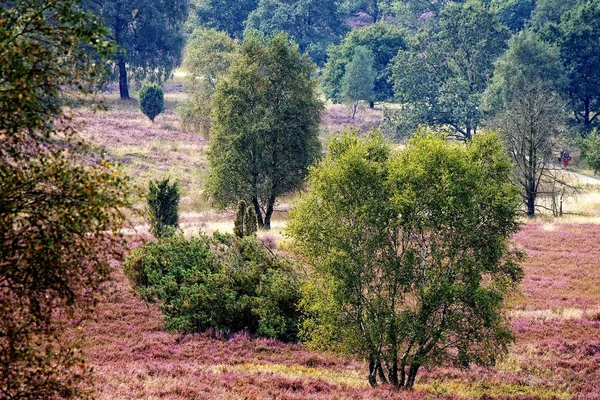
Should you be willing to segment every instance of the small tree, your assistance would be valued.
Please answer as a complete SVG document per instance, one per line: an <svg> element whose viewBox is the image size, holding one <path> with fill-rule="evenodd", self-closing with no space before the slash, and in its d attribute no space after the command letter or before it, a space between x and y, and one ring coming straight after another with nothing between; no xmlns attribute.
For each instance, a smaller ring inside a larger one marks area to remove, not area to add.
<svg viewBox="0 0 600 400"><path fill-rule="evenodd" d="M247 207L244 218L244 236L250 236L255 235L258 229L257 217L255 212L252 207Z"/></svg>
<svg viewBox="0 0 600 400"><path fill-rule="evenodd" d="M479 134L465 145L432 135L419 135L410 140L404 149L394 152L379 133L373 133L363 140L348 134L338 136L329 145L330 153L321 165L311 170L308 181L308 189L295 204L291 212L288 232L301 255L314 267L313 279L305 286L302 304L306 317L301 327L301 336L310 346L362 354L369 363L369 381L371 385L388 382L399 388L412 388L419 369L424 365L447 361L463 367L470 364L493 365L507 350L512 338L509 321L503 307L506 294L519 283L523 272L517 264L518 254L511 251L510 238L518 229L518 191L511 181L512 166L497 135Z"/></svg>
<svg viewBox="0 0 600 400"><path fill-rule="evenodd" d="M234 222L234 235L239 238L247 236L251 236L255 234L258 230L257 219L256 214L252 208L253 207L248 207L245 201L241 200L238 204L238 208L236 214Z"/></svg>
<svg viewBox="0 0 600 400"><path fill-rule="evenodd" d="M234 222L234 235L239 238L244 237L244 225L247 205L244 200L239 201L237 210Z"/></svg>
<svg viewBox="0 0 600 400"><path fill-rule="evenodd" d="M317 94L317 83L313 77L315 66L305 55L301 55L297 46L283 34L278 34L267 40L254 35L246 37L230 68L217 85L216 91L212 98L212 124L208 155L209 167L206 192L216 206L224 208L237 204L241 198L254 208L260 228L269 229L275 203L278 197L296 189L302 184L308 168L319 155L321 149L318 134L320 115L323 106Z"/></svg>
<svg viewBox="0 0 600 400"><path fill-rule="evenodd" d="M162 88L154 84L146 84L140 89L139 94L139 98L140 108L143 113L154 123L154 118L164 111L164 94Z"/></svg>
<svg viewBox="0 0 600 400"><path fill-rule="evenodd" d="M188 99L178 107L177 111L182 123L183 129L200 133L208 138L211 122L211 99L216 89L217 83L230 66L235 53L239 46L238 42L228 37L226 33L211 29L196 28L190 37L187 44L183 62L183 66L187 72L184 83L185 88L189 94Z"/></svg>
<svg viewBox="0 0 600 400"><path fill-rule="evenodd" d="M374 61L373 53L365 47L360 46L355 50L355 54L348 66L342 81L342 94L346 101L352 105L352 119L354 119L358 105L360 100L371 102L374 96L374 88L376 73L373 67Z"/></svg>
<svg viewBox="0 0 600 400"><path fill-rule="evenodd" d="M147 197L148 208L150 213L150 231L156 237L160 237L165 231L167 227L178 228L178 205L180 196L177 182L170 183L168 178L158 182L150 181L149 185L149 189Z"/></svg>

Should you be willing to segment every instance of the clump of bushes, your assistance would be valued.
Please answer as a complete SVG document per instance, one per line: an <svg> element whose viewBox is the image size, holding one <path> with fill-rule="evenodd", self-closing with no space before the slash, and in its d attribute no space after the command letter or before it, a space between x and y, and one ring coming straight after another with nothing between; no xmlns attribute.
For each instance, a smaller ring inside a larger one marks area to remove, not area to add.
<svg viewBox="0 0 600 400"><path fill-rule="evenodd" d="M600 172L600 131L596 129L588 134L586 138L581 141L581 146L582 156L586 162L589 167L593 169L595 175Z"/></svg>
<svg viewBox="0 0 600 400"><path fill-rule="evenodd" d="M154 122L155 117L162 113L164 110L164 94L162 88L154 84L146 84L140 89L139 94L139 98L140 108L143 113L153 122Z"/></svg>
<svg viewBox="0 0 600 400"><path fill-rule="evenodd" d="M179 233L170 236L160 238L134 251L124 265L124 270L136 290L148 301L158 301L165 316L164 322L166 330L187 333L201 332L211 328L215 332L229 333L243 331L259 336L294 342L297 337L298 305L300 293L300 278L288 261L275 255L253 236L239 237L216 233L211 239L207 235L186 239Z"/></svg>
<svg viewBox="0 0 600 400"><path fill-rule="evenodd" d="M178 206L180 198L179 188L177 182L172 182L167 178L160 181L150 181L147 197L147 203L150 216L150 231L155 237L159 237L169 232L171 232L178 227Z"/></svg>

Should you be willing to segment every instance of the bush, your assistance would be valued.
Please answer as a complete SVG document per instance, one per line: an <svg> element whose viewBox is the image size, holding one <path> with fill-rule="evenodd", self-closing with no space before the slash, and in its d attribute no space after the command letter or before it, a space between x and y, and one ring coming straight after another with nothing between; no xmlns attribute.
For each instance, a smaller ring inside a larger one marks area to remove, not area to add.
<svg viewBox="0 0 600 400"><path fill-rule="evenodd" d="M244 330L259 336L291 341L296 340L300 280L289 262L274 255L252 236L241 238L216 233L212 239L205 235L196 238L186 239L180 234L162 238L134 251L124 265L124 270L133 285L144 299L161 302L161 309L165 316L164 322L166 330L186 333L200 332L209 329L219 332L230 333Z"/></svg>
<svg viewBox="0 0 600 400"><path fill-rule="evenodd" d="M146 84L140 89L139 94L140 110L154 123L154 118L164 111L164 94L162 89L158 86L154 84Z"/></svg>
<svg viewBox="0 0 600 400"><path fill-rule="evenodd" d="M590 133L586 138L581 141L581 146L582 156L588 166L594 170L594 174L598 174L600 170L600 132L596 129Z"/></svg>
<svg viewBox="0 0 600 400"><path fill-rule="evenodd" d="M148 208L150 213L150 231L156 237L162 236L169 232L173 232L173 229L166 229L170 227L173 228L178 228L178 205L180 198L177 182L170 183L168 178L161 181L150 181L149 185L149 189L147 197Z"/></svg>

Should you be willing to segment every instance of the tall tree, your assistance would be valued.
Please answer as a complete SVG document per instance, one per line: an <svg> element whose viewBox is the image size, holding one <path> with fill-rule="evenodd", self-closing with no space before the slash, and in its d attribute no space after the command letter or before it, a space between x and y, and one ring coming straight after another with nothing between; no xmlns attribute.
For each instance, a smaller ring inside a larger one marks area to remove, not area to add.
<svg viewBox="0 0 600 400"><path fill-rule="evenodd" d="M216 89L217 83L230 66L235 52L238 48L238 42L232 39L225 33L214 29L196 28L189 39L184 56L183 65L187 73L184 86L190 95L177 110L182 122L184 129L199 132L208 137L211 120L210 116L211 98Z"/></svg>
<svg viewBox="0 0 600 400"><path fill-rule="evenodd" d="M71 100L92 94L93 88L100 84L98 67L110 53L111 45L101 24L94 16L81 11L78 0L16 0L0 4L0 170L0 312L0 397L4 399L70 399L93 398L84 388L89 370L77 348L78 335L64 333L66 329L87 316L95 301L101 283L110 274L110 263L119 252L120 238L117 233L123 222L122 207L128 206L126 181L120 173L104 160L86 153L71 123L71 116L63 110L65 99Z"/></svg>
<svg viewBox="0 0 600 400"><path fill-rule="evenodd" d="M330 153L319 166L310 171L307 190L293 206L287 229L302 256L315 269L302 304L306 317L301 328L301 337L312 347L341 350L364 356L369 364L369 384L387 383L410 390L422 365L447 362L467 366L471 363L491 365L506 352L512 337L503 304L504 297L521 279L523 273L510 249L510 238L518 228L518 193L511 181L511 164L498 137L490 134L479 135L465 145L429 135L413 137L405 148L393 152L379 134L371 134L365 140L348 134L334 138L329 147Z"/></svg>
<svg viewBox="0 0 600 400"><path fill-rule="evenodd" d="M268 40L253 35L247 37L227 73L217 85L217 90L213 97L213 123L208 153L209 173L206 189L208 194L217 206L225 207L237 204L242 199L254 207L260 227L269 229L275 203L278 197L298 188L302 183L308 167L320 155L320 144L317 137L322 104L318 97L316 81L312 77L315 71L314 65L306 56L300 55L297 45L291 42L285 34L278 34Z"/></svg>
<svg viewBox="0 0 600 400"><path fill-rule="evenodd" d="M364 47L358 47L350 63L347 67L342 82L342 95L352 106L352 118L354 120L359 101L363 100L371 103L374 95L374 85L376 74L373 67L374 61L373 53L368 49Z"/></svg>
<svg viewBox="0 0 600 400"><path fill-rule="evenodd" d="M198 22L205 27L227 32L230 37L241 39L243 36L245 22L251 12L256 9L259 0L201 0L196 11Z"/></svg>
<svg viewBox="0 0 600 400"><path fill-rule="evenodd" d="M356 49L360 46L368 48L374 54L374 68L376 75L373 101L386 101L393 98L393 90L390 80L391 73L390 62L400 49L405 49L405 33L398 29L381 23L377 23L360 29L353 30L347 34L339 45L333 45L328 48L328 60L322 71L323 90L328 98L336 102L344 101L342 94L342 81L345 71L355 54Z"/></svg>
<svg viewBox="0 0 600 400"><path fill-rule="evenodd" d="M183 32L183 26L188 14L188 0L161 1L157 0L83 0L86 7L103 19L106 26L110 31L110 37L121 47L115 59L119 81L120 99L129 99L129 89L128 84L129 78L140 81L145 80L161 83L169 77L172 71L180 63L184 43Z"/></svg>
<svg viewBox="0 0 600 400"><path fill-rule="evenodd" d="M560 48L562 60L567 72L569 82L567 91L575 120L583 126L582 136L585 136L600 119L600 70L598 66L600 62L600 0L591 0L579 4L564 14L558 27L558 34L557 43Z"/></svg>
<svg viewBox="0 0 600 400"><path fill-rule="evenodd" d="M538 198L542 196L553 196L549 188L554 188L563 180L555 170L550 161L555 150L556 140L560 134L564 119L563 104L558 93L565 81L559 54L557 48L541 41L537 35L530 31L523 31L511 38L508 51L497 61L494 72L494 76L487 95L486 101L496 113L491 126L501 130L508 151L514 163L516 180L521 190L521 196L526 207L527 215L533 216L538 206Z"/></svg>
<svg viewBox="0 0 600 400"><path fill-rule="evenodd" d="M463 4L453 4L442 11L437 31L429 26L424 27L416 37L409 50L399 52L394 61L393 76L395 96L400 102L408 105L405 118L412 119L421 124L451 127L458 137L468 140L476 133L482 117L480 107L483 94L488 85L492 73L494 60L504 52L509 35L508 29L500 23L496 15L477 0L471 0Z"/></svg>
<svg viewBox="0 0 600 400"><path fill-rule="evenodd" d="M258 6L249 16L245 26L250 30L257 30L267 35L271 35L279 31L285 32L298 43L301 52L306 52L318 65L323 65L326 60L326 48L331 44L337 43L339 39L348 29L345 23L345 16L341 11L336 0L259 0Z"/></svg>

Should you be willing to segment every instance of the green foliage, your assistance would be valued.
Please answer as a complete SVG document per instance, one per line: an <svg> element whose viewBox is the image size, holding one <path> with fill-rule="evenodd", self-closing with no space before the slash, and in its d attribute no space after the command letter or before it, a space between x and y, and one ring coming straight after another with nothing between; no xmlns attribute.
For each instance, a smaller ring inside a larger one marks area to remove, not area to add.
<svg viewBox="0 0 600 400"><path fill-rule="evenodd" d="M131 77L135 82L149 81L160 84L170 77L173 68L179 65L181 61L181 55L184 44L183 25L188 15L188 0L165 1L151 0L83 0L84 7L102 18L106 27L110 30L111 36L118 45L120 50L114 59L119 79L120 94L122 99L129 99L128 81Z"/></svg>
<svg viewBox="0 0 600 400"><path fill-rule="evenodd" d="M183 66L187 73L185 79L185 85L190 97L177 109L184 129L201 133L207 137L209 132L211 123L210 113L211 109L211 99L216 89L217 82L230 66L235 53L239 47L237 42L229 38L226 33L210 29L196 28L190 37L187 44L183 62Z"/></svg>
<svg viewBox="0 0 600 400"><path fill-rule="evenodd" d="M529 20L536 5L536 0L492 0L490 6L498 16L499 20L513 32L517 32L523 29Z"/></svg>
<svg viewBox="0 0 600 400"><path fill-rule="evenodd" d="M148 209L150 213L150 231L156 238L164 235L168 227L178 228L178 205L180 198L179 190L177 182L170 183L168 178L157 182L153 181L149 181L149 188L147 197Z"/></svg>
<svg viewBox="0 0 600 400"><path fill-rule="evenodd" d="M298 188L302 183L308 167L320 154L320 144L317 138L320 115L322 104L318 97L316 81L312 77L314 65L307 57L299 54L297 46L289 41L285 35L279 34L268 40L253 36L247 37L227 73L217 85L217 90L213 97L213 123L208 153L209 167L206 191L217 207L228 207L243 199L257 211L258 226L269 228L275 202L278 197Z"/></svg>
<svg viewBox="0 0 600 400"><path fill-rule="evenodd" d="M251 236L256 234L258 230L258 224L257 217L256 213L252 207L248 207L245 212L244 219L244 236Z"/></svg>
<svg viewBox="0 0 600 400"><path fill-rule="evenodd" d="M543 42L536 33L530 30L525 30L514 35L509 41L509 47L506 53L496 61L492 80L485 100L488 109L497 110L508 105L523 92L533 88L545 89L553 91L562 91L565 86L565 76L558 49L554 46Z"/></svg>
<svg viewBox="0 0 600 400"><path fill-rule="evenodd" d="M581 144L582 157L585 161L588 166L594 170L594 174L598 174L600 170L600 134L597 128L589 134L586 138L581 141L580 146Z"/></svg>
<svg viewBox="0 0 600 400"><path fill-rule="evenodd" d="M415 37L410 49L405 51L400 51L394 61L393 76L395 95L400 102L407 105L405 119L432 126L450 126L456 135L468 140L476 132L482 117L480 108L483 94L488 85L492 73L494 60L504 52L509 35L508 29L500 23L496 15L477 0L470 0L463 4L453 4L442 10L439 22L439 29L435 30L430 25L424 25Z"/></svg>
<svg viewBox="0 0 600 400"><path fill-rule="evenodd" d="M146 84L140 89L139 94L139 102L141 111L153 122L156 116L157 116L164 111L164 94L162 88L154 84Z"/></svg>
<svg viewBox="0 0 600 400"><path fill-rule="evenodd" d="M398 51L405 48L404 32L396 28L388 26L382 23L378 23L359 29L352 30L343 40L341 44L328 47L328 60L322 72L322 78L323 90L328 97L337 103L345 100L342 94L342 81L347 67L355 55L356 49L363 47L369 49L374 55L373 67L376 74L373 101L385 101L393 98L392 85L389 81L391 74L389 64Z"/></svg>
<svg viewBox="0 0 600 400"><path fill-rule="evenodd" d="M160 239L134 251L124 265L124 270L133 285L144 298L159 301L165 317L165 326L167 330L189 333L212 329L216 332L235 332L245 330L259 336L277 338L283 340L296 340L300 278L289 263L271 253L253 237L236 238L226 235L216 234L213 240L204 235L186 240L181 234Z"/></svg>
<svg viewBox="0 0 600 400"><path fill-rule="evenodd" d="M346 101L353 105L352 119L354 119L358 103L361 100L372 102L374 95L374 84L376 73L373 68L374 58L371 51L364 47L360 47L356 49L355 54L347 68L342 81L342 95Z"/></svg>
<svg viewBox="0 0 600 400"><path fill-rule="evenodd" d="M566 70L568 81L567 93L570 98L570 102L576 121L584 126L582 134L584 137L600 119L600 70L597 63L600 58L600 14L600 0L592 0L580 3L562 15L561 21L558 27L558 36L556 41L560 49L561 57Z"/></svg>
<svg viewBox="0 0 600 400"><path fill-rule="evenodd" d="M238 204L238 208L236 214L234 222L234 235L239 238L246 236L250 236L255 235L258 229L257 219L256 214L252 207L248 207L245 201L241 200Z"/></svg>
<svg viewBox="0 0 600 400"><path fill-rule="evenodd" d="M245 25L247 30L256 30L270 37L277 32L286 32L299 46L301 52L307 54L319 65L323 65L326 60L326 50L328 46L337 42L339 37L343 35L348 29L345 23L345 16L341 11L336 0L259 0L257 8L249 15Z"/></svg>
<svg viewBox="0 0 600 400"><path fill-rule="evenodd" d="M95 17L81 11L78 1L17 0L1 3L0 8L0 180L0 342L0 397L7 399L72 399L93 398L86 388L90 371L78 349L81 337L72 334L65 340L66 329L90 315L100 285L111 273L110 263L121 256L122 237L118 234L124 222L123 209L130 206L128 182L121 172L105 160L91 153L76 134L69 115L62 110L68 100L90 99L102 81L103 69L99 67L112 50L105 31Z"/></svg>
<svg viewBox="0 0 600 400"><path fill-rule="evenodd" d="M243 200L239 200L238 206L235 217L234 224L234 235L239 238L244 237L244 225L246 213L247 203Z"/></svg>
<svg viewBox="0 0 600 400"><path fill-rule="evenodd" d="M197 18L199 23L205 27L225 32L231 37L241 39L243 35L245 21L250 13L255 10L258 4L258 0L202 0L197 8Z"/></svg>
<svg viewBox="0 0 600 400"><path fill-rule="evenodd" d="M314 268L314 276L302 291L307 297L300 303L306 316L301 325L301 336L309 346L347 351L364 356L370 364L369 382L373 385L388 381L397 387L411 388L420 366L449 361L464 366L470 363L491 365L506 352L512 338L503 305L506 294L517 285L522 276L522 270L516 263L519 255L511 250L510 238L518 229L518 191L511 181L512 166L503 148L503 142L494 134L479 134L466 144L447 142L443 136L420 134L411 139L405 148L393 152L379 133L373 132L363 139L348 133L335 137L329 145L330 152L320 165L310 170L307 190L293 206L287 230L297 250Z"/></svg>

